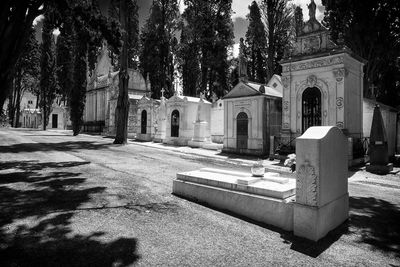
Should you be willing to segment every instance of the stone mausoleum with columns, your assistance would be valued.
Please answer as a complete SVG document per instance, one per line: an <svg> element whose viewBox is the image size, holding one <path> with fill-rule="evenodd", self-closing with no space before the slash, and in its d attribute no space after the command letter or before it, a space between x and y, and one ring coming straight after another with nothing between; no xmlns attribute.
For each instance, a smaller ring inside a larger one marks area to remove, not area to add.
<svg viewBox="0 0 400 267"><path fill-rule="evenodd" d="M310 19L304 23L301 17L296 19L297 36L294 49L291 54L281 61L282 71L283 96L282 103L282 130L281 135L283 143L288 143L295 138L301 135L311 126L338 126L348 137L361 138L363 129L363 66L365 61L355 55L346 46L336 44L331 41L328 30L315 19L314 1L309 5L310 13Z"/></svg>

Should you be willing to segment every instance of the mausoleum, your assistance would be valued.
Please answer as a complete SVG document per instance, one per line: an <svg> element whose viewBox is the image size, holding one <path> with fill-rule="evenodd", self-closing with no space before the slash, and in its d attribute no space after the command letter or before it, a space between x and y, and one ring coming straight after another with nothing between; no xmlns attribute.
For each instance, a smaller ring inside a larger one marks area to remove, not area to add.
<svg viewBox="0 0 400 267"><path fill-rule="evenodd" d="M281 104L282 94L279 90L260 84L251 82L241 81L226 95L223 97L224 105L224 142L223 151L238 153L260 155L267 154L270 146L269 136L279 134L281 127L281 112L282 108Z"/></svg>
<svg viewBox="0 0 400 267"><path fill-rule="evenodd" d="M177 93L166 101L166 130L164 143L183 146L188 145L188 141L191 141L194 135L195 122L198 121L205 122L207 125L205 131L210 133L210 119L211 103L206 100L202 100L201 109L203 109L199 112L199 108L200 98L194 97L180 96ZM197 117L199 113L201 117Z"/></svg>
<svg viewBox="0 0 400 267"><path fill-rule="evenodd" d="M86 102L84 114L84 131L95 132L100 132L110 134L115 134L115 112L119 90L119 71L114 71L106 44L105 43L98 57L97 63L88 80L86 96ZM137 125L137 105L139 100L150 91L150 83L146 81L138 70L128 69L128 73L129 77L128 86L129 103L130 103L128 122L128 135L133 137L136 133Z"/></svg>
<svg viewBox="0 0 400 267"><path fill-rule="evenodd" d="M154 138L157 128L157 124L158 112L160 104L160 100L156 100L148 97L144 95L138 102L137 117L137 121L140 122L137 126L136 135L136 139L146 141L150 141Z"/></svg>

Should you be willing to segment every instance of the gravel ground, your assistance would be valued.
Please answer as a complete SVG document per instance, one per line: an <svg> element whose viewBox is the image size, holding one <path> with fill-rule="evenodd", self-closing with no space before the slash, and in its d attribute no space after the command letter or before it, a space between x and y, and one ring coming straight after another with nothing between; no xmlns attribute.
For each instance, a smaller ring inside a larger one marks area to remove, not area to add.
<svg viewBox="0 0 400 267"><path fill-rule="evenodd" d="M172 181L178 172L208 167L241 170L253 159L214 154L206 151L148 145L144 143L132 142L126 146L112 145L112 139L99 136L80 135L74 138L69 131L32 131L0 128L0 266L234 266L400 266L400 196L400 174L395 172L385 176L372 175L362 169L349 172L350 219L317 243L294 237L292 233L283 231L272 226L260 224L223 211L216 210L172 195Z"/></svg>

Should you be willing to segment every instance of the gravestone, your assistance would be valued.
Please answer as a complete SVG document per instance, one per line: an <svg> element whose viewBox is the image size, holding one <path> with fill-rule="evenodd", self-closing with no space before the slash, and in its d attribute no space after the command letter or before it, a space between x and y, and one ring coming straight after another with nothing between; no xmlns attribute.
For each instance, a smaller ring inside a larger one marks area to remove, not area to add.
<svg viewBox="0 0 400 267"><path fill-rule="evenodd" d="M370 137L369 154L370 158L370 162L366 166L366 171L379 174L386 174L393 170L393 164L389 163L388 146L388 141L386 133L382 116L379 105L376 105L374 109Z"/></svg>
<svg viewBox="0 0 400 267"><path fill-rule="evenodd" d="M206 113L205 109L210 109L210 107L206 107L204 101L204 96L201 92L200 94L200 98L198 103L197 110L196 120L193 122L194 126L194 130L192 140L188 141L188 146L193 147L201 147L206 143L210 143L211 141L209 124L205 115Z"/></svg>
<svg viewBox="0 0 400 267"><path fill-rule="evenodd" d="M347 140L341 130L334 126L310 127L303 136L299 137L296 144L297 160L297 179L277 173L266 172L263 176L253 176L250 172L241 172L226 170L206 168L177 174L177 178L173 182L173 193L180 196L207 204L214 207L232 212L259 222L276 226L288 231L294 231L294 235L317 241L322 238L331 230L337 227L348 218L347 147Z"/></svg>
<svg viewBox="0 0 400 267"><path fill-rule="evenodd" d="M294 234L311 240L316 241L324 237L327 233L341 224L348 218L348 184L347 179L348 175L347 162L347 140L345 136L339 128L331 126L325 126L321 127L311 127L301 136L296 141L296 168L297 172L296 193L296 202L294 206Z"/></svg>
<svg viewBox="0 0 400 267"><path fill-rule="evenodd" d="M160 103L159 107L157 111L156 128L156 132L153 141L156 142L161 142L161 143L165 140L166 136L166 124L167 120L166 113L167 113L166 106L166 100L164 96L164 94L165 90L163 88L161 91L162 95L160 99Z"/></svg>

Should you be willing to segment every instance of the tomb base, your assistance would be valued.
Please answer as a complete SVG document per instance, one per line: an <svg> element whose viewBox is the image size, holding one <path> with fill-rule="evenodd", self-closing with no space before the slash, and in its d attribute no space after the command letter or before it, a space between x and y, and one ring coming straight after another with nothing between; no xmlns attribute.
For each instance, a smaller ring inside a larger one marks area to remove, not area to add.
<svg viewBox="0 0 400 267"><path fill-rule="evenodd" d="M294 204L293 227L294 235L306 238L313 241L317 241L325 236L330 231L334 229L348 219L348 213L349 195L347 193L337 199L328 203L323 206L317 207L305 205L297 203Z"/></svg>
<svg viewBox="0 0 400 267"><path fill-rule="evenodd" d="M145 134L139 133L136 135L136 139L143 141L152 141L152 139L151 134Z"/></svg>
<svg viewBox="0 0 400 267"><path fill-rule="evenodd" d="M264 177L260 178L252 177L250 173L236 172L206 168L200 170L177 174L177 178L173 182L173 194L214 207L219 209L228 210L234 213L251 219L259 222L276 226L286 230L293 230L293 205L295 190L295 179L277 177L276 173L266 173Z"/></svg>
<svg viewBox="0 0 400 267"><path fill-rule="evenodd" d="M385 165L376 165L368 163L366 165L366 171L377 174L387 174L393 170L393 164L391 163L389 163Z"/></svg>

